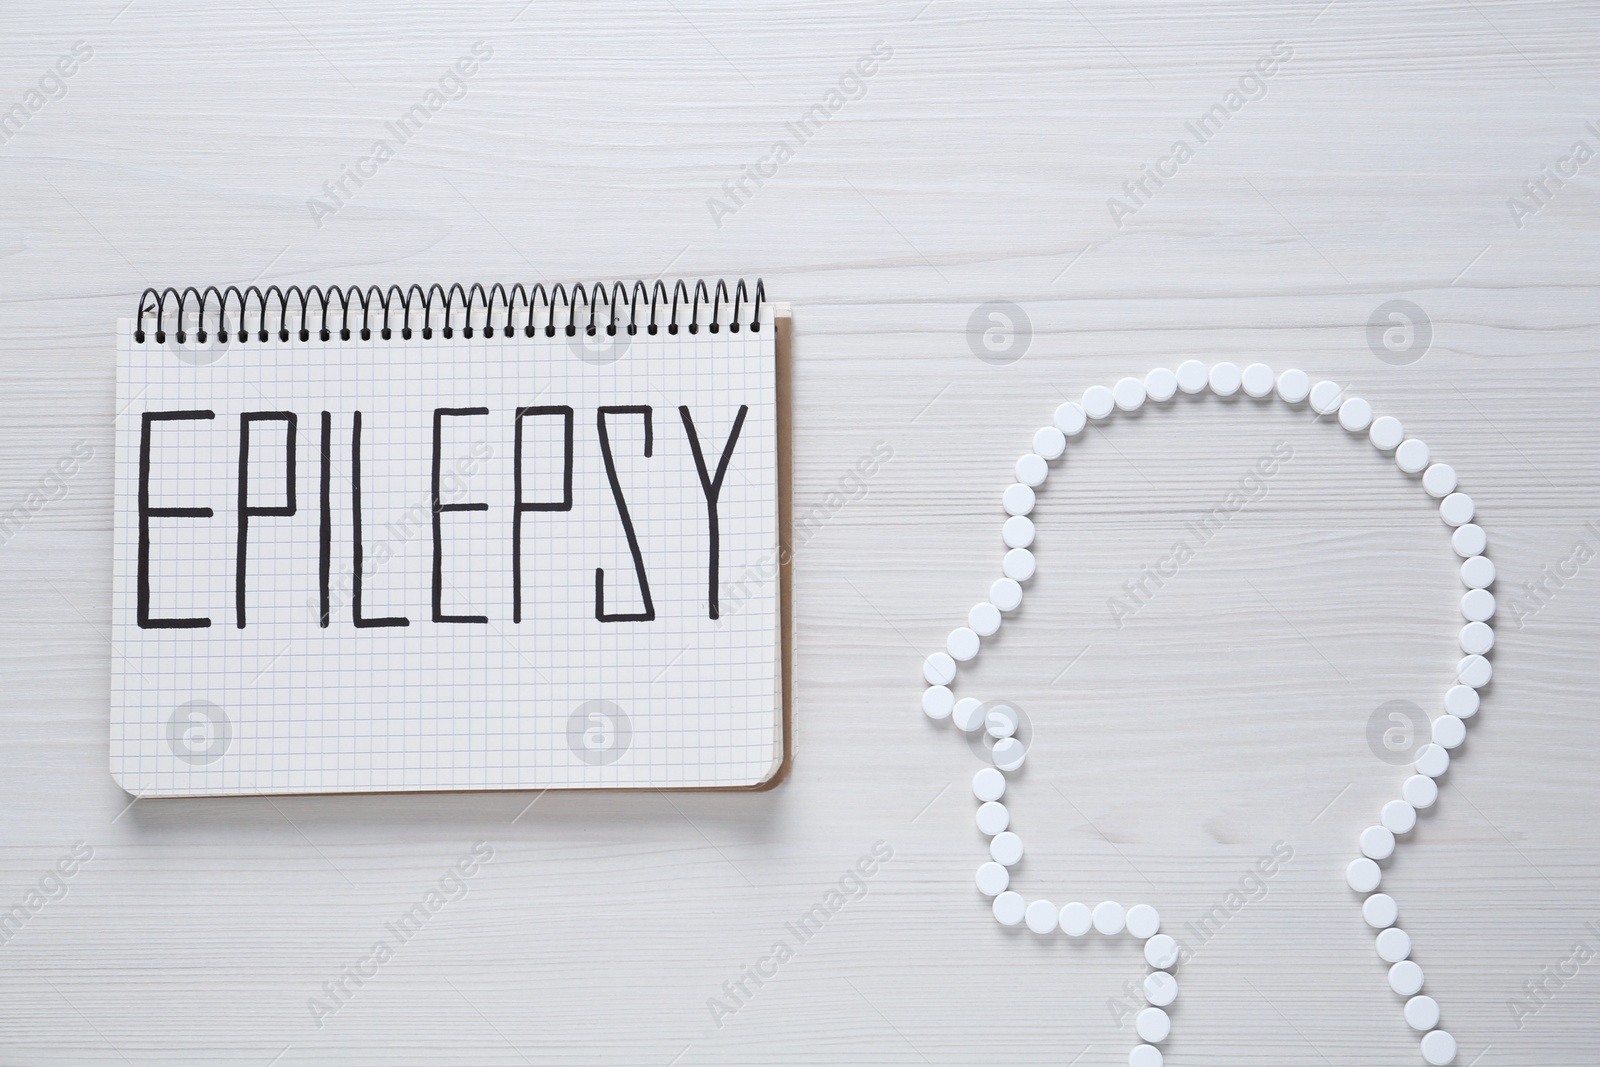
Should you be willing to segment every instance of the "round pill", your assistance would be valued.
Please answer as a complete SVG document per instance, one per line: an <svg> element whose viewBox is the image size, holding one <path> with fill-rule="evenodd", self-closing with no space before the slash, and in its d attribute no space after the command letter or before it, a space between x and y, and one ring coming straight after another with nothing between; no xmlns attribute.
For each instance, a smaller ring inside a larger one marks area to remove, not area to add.
<svg viewBox="0 0 1600 1067"><path fill-rule="evenodd" d="M1385 828L1397 835L1409 832L1414 828L1417 820L1415 808L1402 799L1388 801L1381 810L1380 818Z"/></svg>
<svg viewBox="0 0 1600 1067"><path fill-rule="evenodd" d="M1082 432L1086 424L1086 416L1081 406L1075 402L1069 401L1058 406L1053 417L1053 424L1068 437L1073 437Z"/></svg>
<svg viewBox="0 0 1600 1067"><path fill-rule="evenodd" d="M1128 909L1126 917L1126 928L1131 935L1140 939L1147 939L1153 936L1160 930L1160 914L1150 905L1139 904Z"/></svg>
<svg viewBox="0 0 1600 1067"><path fill-rule="evenodd" d="M948 687L940 685L930 687L925 691L922 701L923 710L931 718L936 720L946 718L951 714L954 704L954 697L952 692Z"/></svg>
<svg viewBox="0 0 1600 1067"><path fill-rule="evenodd" d="M1408 958L1411 948L1411 940L1408 934L1397 927L1390 927L1380 932L1376 939L1376 950L1382 960L1392 964Z"/></svg>
<svg viewBox="0 0 1600 1067"><path fill-rule="evenodd" d="M1283 372L1279 377L1277 383L1277 393L1280 399L1291 404L1296 404L1307 399L1311 386L1309 377L1303 370L1291 369Z"/></svg>
<svg viewBox="0 0 1600 1067"><path fill-rule="evenodd" d="M1466 726L1463 720L1454 716L1447 715L1433 721L1432 728L1432 741L1447 750L1456 748L1465 741L1466 733Z"/></svg>
<svg viewBox="0 0 1600 1067"><path fill-rule="evenodd" d="M1081 400L1082 407L1086 415L1097 420L1106 418L1110 415L1115 405L1114 397L1110 389L1099 385L1089 387L1084 393Z"/></svg>
<svg viewBox="0 0 1600 1067"><path fill-rule="evenodd" d="M1024 516L1013 516L1004 522L1002 534L1003 539L1008 546L1015 548L1022 548L1027 547L1033 542L1035 533L1035 525L1030 519Z"/></svg>
<svg viewBox="0 0 1600 1067"><path fill-rule="evenodd" d="M1496 602L1494 595L1484 588L1473 588L1462 597L1461 604L1461 612L1464 618L1477 622L1485 622L1495 615ZM1482 559L1485 557L1474 557L1474 559Z"/></svg>
<svg viewBox="0 0 1600 1067"><path fill-rule="evenodd" d="M1374 825L1367 828L1360 834L1359 843L1363 855L1375 860L1387 859L1393 853L1395 845L1394 833L1382 825Z"/></svg>
<svg viewBox="0 0 1600 1067"><path fill-rule="evenodd" d="M1003 572L1005 576L1019 582L1030 579L1034 575L1036 565L1033 555L1027 548L1012 548L1005 556L1003 562Z"/></svg>
<svg viewBox="0 0 1600 1067"><path fill-rule="evenodd" d="M951 631L947 639L947 651L956 661L963 662L973 659L977 654L981 644L980 639L974 631L966 627L959 627Z"/></svg>
<svg viewBox="0 0 1600 1067"><path fill-rule="evenodd" d="M1004 771L1011 772L1018 770L1025 763L1026 753L1025 747L1016 737L1008 737L997 742L991 752L991 757L996 767Z"/></svg>
<svg viewBox="0 0 1600 1067"><path fill-rule="evenodd" d="M1448 713L1462 719L1467 719L1476 714L1480 704L1480 697L1476 689L1463 685L1456 685L1447 690L1445 697L1445 708Z"/></svg>
<svg viewBox="0 0 1600 1067"><path fill-rule="evenodd" d="M1162 1008L1152 1006L1141 1010L1136 1017L1136 1030L1140 1038L1145 1041L1155 1043L1163 1041L1170 1035L1171 1027L1170 1018Z"/></svg>
<svg viewBox="0 0 1600 1067"><path fill-rule="evenodd" d="M1343 400L1343 388L1335 382L1324 380L1316 383L1312 388L1309 395L1311 409L1321 415L1330 414L1338 410Z"/></svg>
<svg viewBox="0 0 1600 1067"><path fill-rule="evenodd" d="M1177 963L1180 953L1179 947L1175 939L1165 934L1157 934L1147 940L1144 949L1144 956L1151 967L1163 970L1170 968Z"/></svg>
<svg viewBox="0 0 1600 1067"><path fill-rule="evenodd" d="M1390 416L1383 416L1374 420L1369 429L1369 439L1373 446L1382 451L1390 451L1397 447L1404 438L1403 424L1398 420Z"/></svg>
<svg viewBox="0 0 1600 1067"><path fill-rule="evenodd" d="M1436 1001L1428 995L1417 995L1408 1000L1404 1009L1404 1016L1409 1026L1418 1031L1428 1031L1437 1025L1440 1017L1440 1010Z"/></svg>
<svg viewBox="0 0 1600 1067"><path fill-rule="evenodd" d="M1492 677L1492 667L1489 661L1480 655L1470 655L1459 661L1457 669L1457 678L1461 683L1476 689L1481 688L1488 684Z"/></svg>
<svg viewBox="0 0 1600 1067"><path fill-rule="evenodd" d="M1047 460L1053 460L1059 458L1065 450L1066 444L1066 438L1062 431L1054 426L1048 426L1038 430L1033 437L1033 451Z"/></svg>
<svg viewBox="0 0 1600 1067"><path fill-rule="evenodd" d="M1165 368L1157 368L1150 371L1145 377L1144 385L1148 398L1153 401L1162 402L1169 400L1175 395L1178 385L1176 376L1172 371Z"/></svg>
<svg viewBox="0 0 1600 1067"><path fill-rule="evenodd" d="M1208 383L1213 393L1222 397L1230 397L1238 392L1242 384L1242 373L1236 365L1230 362L1220 362L1209 368Z"/></svg>
<svg viewBox="0 0 1600 1067"><path fill-rule="evenodd" d="M1056 906L1048 900L1036 900L1028 904L1025 914L1026 923L1031 932L1038 934L1047 934L1056 930L1058 925L1058 911Z"/></svg>
<svg viewBox="0 0 1600 1067"><path fill-rule="evenodd" d="M1103 901L1094 908L1092 916L1095 929L1102 934L1110 936L1121 933L1124 929L1126 916L1123 906L1113 901Z"/></svg>
<svg viewBox="0 0 1600 1067"><path fill-rule="evenodd" d="M1370 858L1362 857L1351 862L1347 867L1346 875L1347 883L1353 891L1365 894L1373 892L1381 882L1381 868Z"/></svg>
<svg viewBox="0 0 1600 1067"><path fill-rule="evenodd" d="M974 796L981 801L986 802L999 800L1005 793L1006 777L996 769L987 767L979 770L973 777L972 786Z"/></svg>
<svg viewBox="0 0 1600 1067"><path fill-rule="evenodd" d="M985 718L986 729L989 736L999 739L1013 737L1020 724L1020 715L1014 707L1004 704L997 704L989 709Z"/></svg>
<svg viewBox="0 0 1600 1067"><path fill-rule="evenodd" d="M1399 995L1408 997L1419 992L1423 985L1424 977L1422 967L1409 959L1394 964L1390 967L1388 976L1391 989Z"/></svg>
<svg viewBox="0 0 1600 1067"><path fill-rule="evenodd" d="M969 611L968 620L969 627L981 637L992 636L1000 627L1002 619L1001 612L991 603L985 602L973 606Z"/></svg>
<svg viewBox="0 0 1600 1067"><path fill-rule="evenodd" d="M1003 507L1009 515L1028 515L1033 509L1036 502L1036 495L1032 487L1019 483L1014 483L1005 490L1003 497Z"/></svg>
<svg viewBox="0 0 1600 1067"><path fill-rule="evenodd" d="M1203 391L1207 386L1209 379L1209 373L1204 363L1198 360L1190 359L1180 364L1176 370L1176 378L1179 389L1186 394L1194 395Z"/></svg>
<svg viewBox="0 0 1600 1067"><path fill-rule="evenodd" d="M1047 461L1041 456L1036 453L1030 453L1019 458L1015 466L1015 473L1018 481L1031 487L1036 487L1040 485L1047 479L1049 470Z"/></svg>
<svg viewBox="0 0 1600 1067"><path fill-rule="evenodd" d="M983 726L984 712L982 703L975 698L967 697L956 702L951 713L951 717L955 726L965 732L971 733Z"/></svg>
<svg viewBox="0 0 1600 1067"><path fill-rule="evenodd" d="M1431 778L1425 775L1416 774L1407 778L1402 787L1402 798L1415 809L1426 809L1436 802L1438 794L1438 784Z"/></svg>
<svg viewBox="0 0 1600 1067"><path fill-rule="evenodd" d="M1458 1051L1456 1039L1448 1032L1443 1030L1435 1030L1425 1035L1421 1042L1421 1052L1426 1063L1435 1067L1442 1067L1454 1062Z"/></svg>
<svg viewBox="0 0 1600 1067"><path fill-rule="evenodd" d="M980 805L976 813L976 823L980 832L992 837L1006 830L1009 823L1009 813L1006 806L996 801L989 801Z"/></svg>
<svg viewBox="0 0 1600 1067"><path fill-rule="evenodd" d="M981 865L976 874L976 883L978 890L984 894L992 897L997 896L1006 890L1009 884L1009 871L1005 866L991 861Z"/></svg>
<svg viewBox="0 0 1600 1067"><path fill-rule="evenodd" d="M1175 978L1165 971L1157 970L1146 976L1143 982L1143 989L1147 1002L1158 1007L1164 1007L1173 1003L1177 995L1177 983Z"/></svg>
<svg viewBox="0 0 1600 1067"><path fill-rule="evenodd" d="M1163 1067L1164 1060L1161 1051L1154 1046L1146 1044L1137 1045L1129 1054L1129 1067Z"/></svg>
<svg viewBox="0 0 1600 1067"><path fill-rule="evenodd" d="M996 896L992 906L994 917L1004 926L1014 926L1023 920L1025 909L1024 899L1018 892L1007 890Z"/></svg>
<svg viewBox="0 0 1600 1067"><path fill-rule="evenodd" d="M994 861L1008 867L1020 861L1024 850L1021 838L1012 831L1004 831L993 838L990 847L991 857Z"/></svg>
<svg viewBox="0 0 1600 1067"><path fill-rule="evenodd" d="M1349 432L1355 433L1367 430L1372 420L1372 406L1366 399L1353 397L1345 400L1338 409L1338 420L1342 428Z"/></svg>
<svg viewBox="0 0 1600 1067"><path fill-rule="evenodd" d="M1454 492L1457 485L1457 476L1454 468L1447 464L1435 463L1427 468L1423 475L1423 487L1428 494L1436 498L1443 498Z"/></svg>
<svg viewBox="0 0 1600 1067"><path fill-rule="evenodd" d="M1496 570L1493 561L1485 556L1477 555L1464 560L1460 569L1461 579L1464 585L1473 590L1485 590L1495 582Z"/></svg>
<svg viewBox="0 0 1600 1067"><path fill-rule="evenodd" d="M1059 914L1059 925L1062 931L1072 937L1081 937L1088 932L1092 924L1092 914L1088 906L1080 902L1074 902L1063 906Z"/></svg>
<svg viewBox="0 0 1600 1067"><path fill-rule="evenodd" d="M1114 402L1117 408L1126 412L1137 410L1145 402L1147 394L1144 384L1138 379L1133 377L1124 377L1117 382L1112 391Z"/></svg>
<svg viewBox="0 0 1600 1067"><path fill-rule="evenodd" d="M1420 473L1428 466L1430 454L1427 444L1420 439L1412 438L1404 441L1396 448L1395 457L1397 465L1402 471L1412 474Z"/></svg>
<svg viewBox="0 0 1600 1067"><path fill-rule="evenodd" d="M1246 367L1241 374L1241 382L1243 390L1250 397L1259 399L1269 396L1273 391L1275 382L1272 369L1263 363L1253 363Z"/></svg>
<svg viewBox="0 0 1600 1067"><path fill-rule="evenodd" d="M1416 772L1431 778L1438 778L1448 769L1449 757L1447 750L1437 744L1429 743L1424 745L1418 750L1414 765Z"/></svg>
<svg viewBox="0 0 1600 1067"><path fill-rule="evenodd" d="M1377 893L1370 896L1363 902L1362 909L1363 919L1374 928L1381 929L1392 926L1397 918L1397 904L1388 894Z"/></svg>
<svg viewBox="0 0 1600 1067"><path fill-rule="evenodd" d="M1442 500L1440 506L1440 516L1449 526L1458 527L1464 525L1472 520L1476 508L1470 495L1454 491Z"/></svg>
<svg viewBox="0 0 1600 1067"><path fill-rule="evenodd" d="M1492 649L1494 644L1494 630L1483 621L1471 621L1462 628L1459 639L1462 651L1475 655L1484 655Z"/></svg>
<svg viewBox="0 0 1600 1067"><path fill-rule="evenodd" d="M956 663L947 653L939 652L928 656L924 664L924 677L932 685L939 685L948 686L950 682L954 680L956 673Z"/></svg>
<svg viewBox="0 0 1600 1067"><path fill-rule="evenodd" d="M1007 577L996 580L991 586L990 593L990 602L1002 611L1009 611L1014 610L1020 605L1022 598L1022 590L1018 582L1014 579Z"/></svg>
<svg viewBox="0 0 1600 1067"><path fill-rule="evenodd" d="M1469 558L1483 554L1487 544L1486 534L1480 526L1470 523L1458 527L1451 536L1452 547L1458 555L1464 558Z"/></svg>

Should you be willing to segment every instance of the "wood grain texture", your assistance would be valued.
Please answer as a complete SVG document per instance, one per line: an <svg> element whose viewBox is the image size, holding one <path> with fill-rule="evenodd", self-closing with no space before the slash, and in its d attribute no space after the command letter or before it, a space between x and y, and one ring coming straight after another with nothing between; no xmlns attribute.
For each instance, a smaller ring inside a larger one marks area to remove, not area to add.
<svg viewBox="0 0 1600 1067"><path fill-rule="evenodd" d="M965 782L981 763L957 737L918 712L920 664L999 572L999 497L1013 462L1064 395L1188 357L1293 365L1344 382L1428 440L1477 500L1507 600L1597 535L1597 160L1517 227L1506 202L1600 126L1596 9L1583 3L980 4L959 2L583 5L509 0L468 8L265 0L217 6L107 1L8 9L0 18L0 110L24 96L81 39L94 54L0 149L0 508L22 502L80 441L90 457L0 549L0 907L11 907L79 840L94 856L0 948L0 1061L9 1064L1123 1064L1134 1036L1113 1007L1144 969L1131 942L1068 943L997 928L970 880L983 852ZM107 775L113 323L146 284L605 279L663 272L758 277L795 308L796 506L822 515L797 552L796 765L779 790L740 796L469 795L141 802L131 806ZM1360 440L1284 407L1208 399L1118 420L1073 446L1040 498L1040 577L972 678L1027 710L1037 736L1012 812L1031 849L1017 880L1033 896L1153 902L1177 931L1215 907L1278 840L1295 855L1182 969L1171 1065L1419 1063L1341 870L1404 774L1368 749L1367 722L1385 700L1411 700L1434 714L1455 657L1457 562L1428 499ZM1578 967L1520 1027L1508 1003L1600 935L1594 659L1600 600L1589 562L1519 625L1501 624L1494 683L1442 795L1385 875L1466 1065L1581 1065L1600 1056L1600 961ZM1134 617L1115 627L1106 604L1279 440L1295 458ZM481 39L494 57L320 228L306 206ZM707 1008L878 841L894 857L719 1028ZM477 840L495 856L319 1028L307 1003L359 962ZM894 55L719 227L707 207L881 39ZM1281 41L1293 55L1118 228L1107 207ZM1420 304L1433 326L1424 358L1395 367L1368 349L1368 316L1395 297ZM1003 367L974 358L967 323L982 302L1020 304L1032 325L1024 358ZM879 441L894 453L869 479L851 473Z"/></svg>

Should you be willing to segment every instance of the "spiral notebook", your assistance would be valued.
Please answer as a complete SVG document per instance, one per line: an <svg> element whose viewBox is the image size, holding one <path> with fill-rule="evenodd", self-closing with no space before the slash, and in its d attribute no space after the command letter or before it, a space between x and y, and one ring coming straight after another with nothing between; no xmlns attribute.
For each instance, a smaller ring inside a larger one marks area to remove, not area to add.
<svg viewBox="0 0 1600 1067"><path fill-rule="evenodd" d="M573 788L763 788L787 767L787 319L777 319L760 283L656 282L561 286L148 290L118 332L111 773L135 796Z"/></svg>

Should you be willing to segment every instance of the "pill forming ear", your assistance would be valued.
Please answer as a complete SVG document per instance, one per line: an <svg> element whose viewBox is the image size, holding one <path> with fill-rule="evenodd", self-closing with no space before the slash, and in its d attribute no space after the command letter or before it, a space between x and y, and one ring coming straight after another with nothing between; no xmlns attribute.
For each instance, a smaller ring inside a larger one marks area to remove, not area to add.
<svg viewBox="0 0 1600 1067"><path fill-rule="evenodd" d="M1246 397L1310 408L1318 421L1364 437L1437 504L1438 519L1461 563L1459 649L1445 662L1442 706L1395 797L1382 805L1375 822L1355 834L1356 856L1343 870L1343 879L1358 901L1406 1027L1421 1035L1419 1052L1427 1065L1454 1063L1457 1039L1440 1025L1441 1007L1424 989L1423 969L1411 959L1412 939L1399 925L1399 903L1382 890L1385 864L1400 847L1425 834L1417 815L1439 800L1439 786L1481 706L1481 692L1491 682L1496 573L1475 499L1461 490L1455 467L1435 460L1426 442L1407 436L1400 419L1374 413L1372 404L1333 380L1316 381L1296 368L1276 373L1268 364L1188 361L1117 380L1113 386L1094 385L1055 409L1051 421L1028 438L1031 449L1013 464L1003 496L1001 576L922 666L924 714L970 736L983 735L993 763L974 774L975 826L989 853L975 874L975 887L1002 926L1023 926L1037 938L1129 937L1140 943L1149 972L1142 985L1146 1005L1133 1018L1139 1042L1128 1054L1129 1067L1162 1067L1173 1019L1165 1009L1177 1000L1177 979L1170 973L1184 953L1176 939L1162 932L1158 911L1148 904L1068 902L1026 896L1012 884L1025 850L1005 797L1008 776L1023 769L1029 736L1011 704L955 694L961 672L1024 603L1024 585L1036 575L1039 532L1033 512L1054 463L1062 462L1091 421L1108 420L1153 405L1170 414L1176 396Z"/></svg>

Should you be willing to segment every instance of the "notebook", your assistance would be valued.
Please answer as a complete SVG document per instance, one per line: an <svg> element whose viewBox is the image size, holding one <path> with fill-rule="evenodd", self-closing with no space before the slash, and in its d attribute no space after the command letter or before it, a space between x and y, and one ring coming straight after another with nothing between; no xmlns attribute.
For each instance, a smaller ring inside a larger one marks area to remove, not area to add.
<svg viewBox="0 0 1600 1067"><path fill-rule="evenodd" d="M111 774L137 797L288 793L625 788L764 788L786 768L787 371L779 363L779 323L760 283L654 282L578 285L147 290L118 332Z"/></svg>

